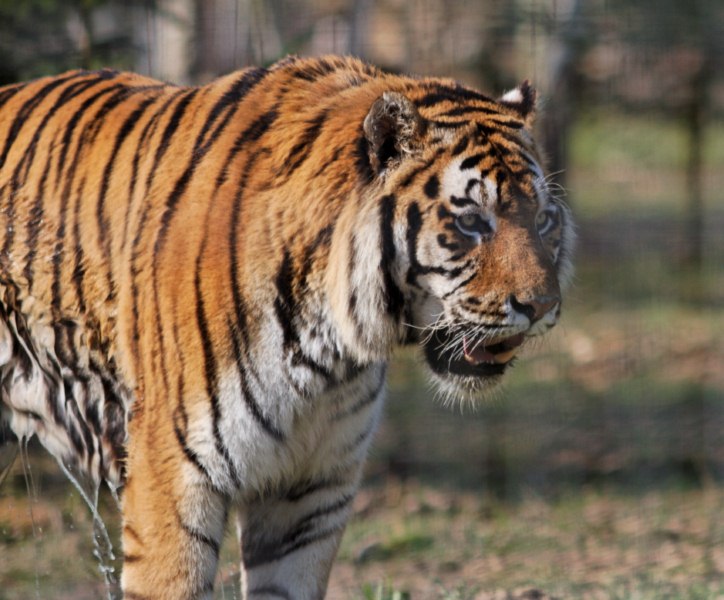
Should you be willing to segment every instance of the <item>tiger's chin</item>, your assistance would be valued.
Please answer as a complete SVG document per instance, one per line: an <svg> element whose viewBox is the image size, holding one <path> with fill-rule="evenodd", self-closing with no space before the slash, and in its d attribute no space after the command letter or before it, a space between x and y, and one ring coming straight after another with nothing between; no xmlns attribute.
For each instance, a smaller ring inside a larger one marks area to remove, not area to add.
<svg viewBox="0 0 724 600"><path fill-rule="evenodd" d="M422 342L424 356L439 396L445 404L459 403L472 405L488 396L502 381L505 373L515 362L516 354L525 340L525 335L521 334L493 339L486 342L470 343L464 335L455 335L451 332L443 330L435 332Z"/></svg>

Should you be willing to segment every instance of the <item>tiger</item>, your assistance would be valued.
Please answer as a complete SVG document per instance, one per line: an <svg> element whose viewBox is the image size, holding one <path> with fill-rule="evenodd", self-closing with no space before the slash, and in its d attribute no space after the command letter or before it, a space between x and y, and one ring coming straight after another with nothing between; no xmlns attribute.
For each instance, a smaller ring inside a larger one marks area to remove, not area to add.
<svg viewBox="0 0 724 600"><path fill-rule="evenodd" d="M396 346L416 345L440 396L466 403L480 402L499 383L529 339L543 334L560 320L562 294L571 278L574 229L571 213L550 185L533 131L537 94L528 81L494 99L452 79L391 74L357 58L325 56L316 58L287 57L268 67L248 67L201 86L178 86L128 72L79 70L0 88L0 422L19 442L35 436L62 465L121 491L123 565L120 584L127 600L212 598L222 536L232 513L239 532L241 587L245 598L322 599L362 475L363 464L382 411L387 365Z"/></svg>

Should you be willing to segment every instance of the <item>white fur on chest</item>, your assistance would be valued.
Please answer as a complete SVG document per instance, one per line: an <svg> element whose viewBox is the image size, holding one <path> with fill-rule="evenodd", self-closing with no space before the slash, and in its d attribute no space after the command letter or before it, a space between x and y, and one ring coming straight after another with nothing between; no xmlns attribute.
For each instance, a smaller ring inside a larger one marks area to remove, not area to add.
<svg viewBox="0 0 724 600"><path fill-rule="evenodd" d="M377 425L383 403L385 364L379 363L362 370L349 381L333 386L325 392L314 397L298 398L285 386L267 388L263 396L258 382L251 386L260 409L282 435L276 438L258 424L245 401L238 372L231 369L222 376L220 384L218 434L227 449L240 484L238 491L241 496L280 488L309 479L357 468L363 461ZM223 489L232 486L227 467L219 453L210 413L205 405L203 418L191 419L187 440L203 461L216 485Z"/></svg>

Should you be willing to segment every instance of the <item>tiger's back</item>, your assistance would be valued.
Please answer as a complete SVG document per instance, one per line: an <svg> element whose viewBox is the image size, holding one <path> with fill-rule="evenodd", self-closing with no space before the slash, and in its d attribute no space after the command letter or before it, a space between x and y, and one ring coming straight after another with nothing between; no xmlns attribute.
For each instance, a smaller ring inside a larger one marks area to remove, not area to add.
<svg viewBox="0 0 724 600"><path fill-rule="evenodd" d="M239 507L245 592L251 596L322 596L330 566L354 497L366 451L379 417L386 361L395 344L421 342L433 374L445 388L472 397L500 378L521 343L556 323L561 285L568 278L571 235L566 209L549 198L529 130L533 96L525 85L498 102L446 80L397 77L355 60L329 57L309 60L287 59L268 69L249 68L202 87L179 87L124 73L78 71L0 90L0 365L3 399L0 416L19 437L37 435L58 459L123 488L124 591L127 598L209 596L224 526L229 508Z"/></svg>

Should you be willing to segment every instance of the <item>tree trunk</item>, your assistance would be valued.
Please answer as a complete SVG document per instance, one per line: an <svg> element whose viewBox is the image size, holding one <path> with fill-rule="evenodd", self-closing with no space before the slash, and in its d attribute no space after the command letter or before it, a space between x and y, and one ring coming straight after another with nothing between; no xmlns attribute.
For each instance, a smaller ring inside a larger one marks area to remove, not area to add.
<svg viewBox="0 0 724 600"><path fill-rule="evenodd" d="M710 79L707 67L703 66L692 79L690 98L685 110L685 122L688 140L686 171L686 189L687 193L686 208L686 252L685 263L687 267L699 271L702 265L703 257L704 208L702 187L703 163L704 121L706 106L706 97Z"/></svg>

